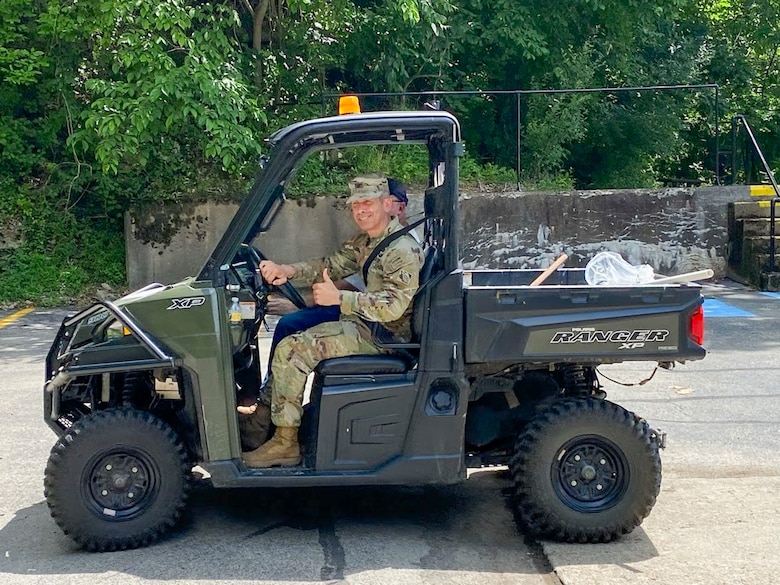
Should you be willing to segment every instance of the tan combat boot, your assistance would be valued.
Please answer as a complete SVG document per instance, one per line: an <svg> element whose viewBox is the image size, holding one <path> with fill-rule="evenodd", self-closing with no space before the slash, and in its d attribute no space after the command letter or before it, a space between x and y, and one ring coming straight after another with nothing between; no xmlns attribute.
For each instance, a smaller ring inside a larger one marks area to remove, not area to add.
<svg viewBox="0 0 780 585"><path fill-rule="evenodd" d="M259 468L267 468L275 465L286 466L294 466L299 464L301 460L300 450L298 440L298 427L277 427L274 435L271 440L254 450L243 454L244 461L248 467Z"/></svg>

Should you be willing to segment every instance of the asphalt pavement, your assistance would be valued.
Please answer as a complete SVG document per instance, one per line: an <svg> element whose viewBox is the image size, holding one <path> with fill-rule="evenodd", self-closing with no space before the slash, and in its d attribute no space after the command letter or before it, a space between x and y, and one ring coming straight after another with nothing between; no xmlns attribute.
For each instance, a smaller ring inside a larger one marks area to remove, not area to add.
<svg viewBox="0 0 780 585"><path fill-rule="evenodd" d="M706 359L655 372L650 381L636 386L653 373L653 363L631 363L600 367L609 399L628 407L668 434L661 493L652 513L634 533L610 544L576 545L533 541L518 533L505 500L508 481L503 470L475 471L465 484L443 488L374 488L318 490L197 490L183 525L160 543L141 550L99 554L81 552L53 523L42 495L43 469L55 437L42 420L41 392L44 356L66 310L37 310L6 323L12 311L0 312L0 470L0 582L9 584L184 583L417 583L586 585L639 584L731 584L771 582L780 571L780 400L780 295L760 293L727 281L706 286Z"/></svg>
<svg viewBox="0 0 780 585"><path fill-rule="evenodd" d="M543 542L544 551L562 582L574 585L609 584L720 585L773 582L780 570L780 416L780 294L758 292L727 280L704 287L706 324L705 343L709 353L704 360L678 365L671 371L660 370L643 386L622 386L602 378L609 399L622 404L668 434L668 446L662 454L664 476L657 504L640 528L617 542L601 545L572 546ZM653 363L626 363L598 368L604 375L627 384L636 384L652 374Z"/></svg>

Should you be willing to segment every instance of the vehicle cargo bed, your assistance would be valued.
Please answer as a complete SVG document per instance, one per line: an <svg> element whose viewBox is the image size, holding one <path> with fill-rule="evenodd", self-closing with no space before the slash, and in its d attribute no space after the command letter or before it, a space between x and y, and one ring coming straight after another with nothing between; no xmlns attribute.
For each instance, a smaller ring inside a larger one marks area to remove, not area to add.
<svg viewBox="0 0 780 585"><path fill-rule="evenodd" d="M542 271L535 270L468 271L464 273L466 323L465 352L467 363L492 362L552 362L605 363L636 360L679 361L704 358L705 351L690 335L696 320L702 318L700 286L693 284L618 286L591 286L586 283L583 269L565 269L556 271L540 286L528 286Z"/></svg>

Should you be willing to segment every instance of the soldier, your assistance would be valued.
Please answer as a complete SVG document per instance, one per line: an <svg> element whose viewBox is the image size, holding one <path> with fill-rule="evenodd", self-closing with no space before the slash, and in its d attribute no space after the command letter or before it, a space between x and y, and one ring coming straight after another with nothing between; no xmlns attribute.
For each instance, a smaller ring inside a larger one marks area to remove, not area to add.
<svg viewBox="0 0 780 585"><path fill-rule="evenodd" d="M304 331L287 336L278 343L271 364L271 418L276 428L273 438L258 448L244 454L244 460L249 467L289 466L300 464L298 433L302 415L302 402L307 375L324 359L359 354L378 354L386 351L374 343L370 323L379 324L398 340L409 340L412 299L418 288L419 273L423 260L421 247L411 236L405 235L392 241L370 264L365 292L339 290L332 282L361 270L374 247L386 237L403 228L391 213L393 205L386 177L371 175L356 177L349 184L351 194L348 200L355 221L362 232L342 245L341 249L329 257L290 265L280 265L268 260L261 262L260 271L267 282L278 285L290 279L312 283L315 304L326 307L339 306L340 314L338 321L324 322ZM322 282L313 283L322 274Z"/></svg>
<svg viewBox="0 0 780 585"><path fill-rule="evenodd" d="M388 178L388 185L393 205L391 209L391 215L395 216L401 224L403 226L407 226L409 222L407 218L406 211L408 204L408 198L405 185L396 179Z"/></svg>
<svg viewBox="0 0 780 585"><path fill-rule="evenodd" d="M322 322L338 320L340 312L338 306L320 306L316 305L297 310L295 306L289 299L275 297L269 300L267 310L269 314L280 314L284 316L275 325L269 356L269 367L279 341L289 335L309 328ZM395 217L403 227L408 226L406 211L408 200L404 184L392 178L387 178L392 204L390 214ZM363 281L362 272L358 272L336 281L337 288L343 290L362 291L366 289ZM420 237L411 229L410 235L420 242Z"/></svg>

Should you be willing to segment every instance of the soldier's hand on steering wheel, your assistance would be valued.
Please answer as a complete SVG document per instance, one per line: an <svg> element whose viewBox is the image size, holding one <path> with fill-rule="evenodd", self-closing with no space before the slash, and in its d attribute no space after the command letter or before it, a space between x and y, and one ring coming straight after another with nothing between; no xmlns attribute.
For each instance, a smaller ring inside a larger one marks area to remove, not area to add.
<svg viewBox="0 0 780 585"><path fill-rule="evenodd" d="M295 269L291 265L283 264L278 264L269 260L262 260L259 264L260 271L264 279L271 285L280 285L285 283L295 275Z"/></svg>

